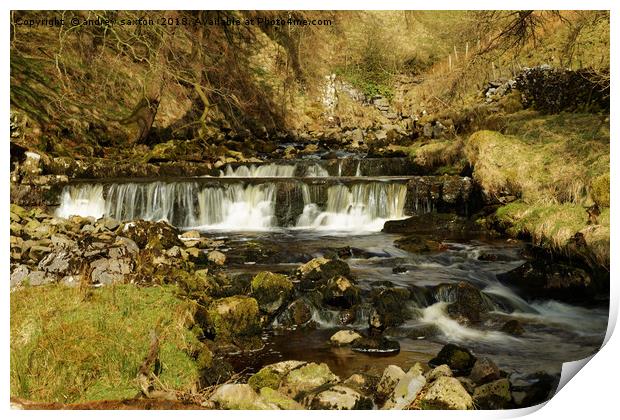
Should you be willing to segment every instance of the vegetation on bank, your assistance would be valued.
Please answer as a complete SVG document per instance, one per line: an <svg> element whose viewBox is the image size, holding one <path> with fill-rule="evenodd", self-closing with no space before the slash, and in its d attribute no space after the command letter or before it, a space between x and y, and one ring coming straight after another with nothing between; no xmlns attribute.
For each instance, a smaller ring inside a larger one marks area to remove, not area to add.
<svg viewBox="0 0 620 420"><path fill-rule="evenodd" d="M10 349L11 353L11 395L29 400L66 403L96 400L133 398L140 394L138 372L149 351L152 333L157 334L160 341L158 378L162 389L187 390L195 384L198 378L198 369L191 355L202 345L188 328L193 323L194 307L190 301L179 299L175 286L149 287L141 288L128 284L84 290L57 285L26 287L13 291L11 295Z"/></svg>
<svg viewBox="0 0 620 420"><path fill-rule="evenodd" d="M533 111L523 111L507 116L504 120L503 134L496 131L479 131L471 135L465 144L465 155L474 168L473 176L487 194L510 203L498 210L496 214L499 221L506 224L510 233L530 235L535 242L557 250L562 250L575 238L575 234L581 233L598 263L607 265L609 260L609 192L610 138L608 122L605 115L564 113L553 115L541 115Z"/></svg>

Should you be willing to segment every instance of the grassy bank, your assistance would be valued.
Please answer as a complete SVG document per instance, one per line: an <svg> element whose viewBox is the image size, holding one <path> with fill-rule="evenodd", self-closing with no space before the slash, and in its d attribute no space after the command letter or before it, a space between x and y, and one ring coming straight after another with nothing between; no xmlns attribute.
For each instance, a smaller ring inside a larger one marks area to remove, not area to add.
<svg viewBox="0 0 620 420"><path fill-rule="evenodd" d="M508 225L511 232L529 234L534 241L548 247L563 249L578 232L583 234L589 249L600 264L608 264L609 258L609 126L603 116L591 114L573 114L541 115L532 111L522 111L504 117L502 133L494 131L479 131L471 135L465 144L464 153L474 168L474 177L488 195L496 198L507 197L514 201L498 210L496 215L499 221ZM587 209L596 204L601 214L590 218Z"/></svg>
<svg viewBox="0 0 620 420"><path fill-rule="evenodd" d="M192 322L194 310L189 303L178 298L174 286L141 288L130 285L122 285L91 290L87 295L77 289L55 285L43 287L26 287L11 294L10 346L11 356L11 396L32 400L67 403L93 400L134 398L140 389L136 379L139 369L149 350L151 331L157 330L160 338L159 356L161 371L158 376L163 388L181 390L189 389L197 380L198 372L194 361L190 355L200 343L187 328Z"/></svg>

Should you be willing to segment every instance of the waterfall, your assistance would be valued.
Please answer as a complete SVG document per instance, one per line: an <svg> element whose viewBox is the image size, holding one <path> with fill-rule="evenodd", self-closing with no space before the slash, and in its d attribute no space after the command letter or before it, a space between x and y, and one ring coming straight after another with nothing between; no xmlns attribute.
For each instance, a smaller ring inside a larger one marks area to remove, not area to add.
<svg viewBox="0 0 620 420"><path fill-rule="evenodd" d="M220 177L249 177L253 178L258 177L293 177L296 167L295 165L282 165L271 163L272 164L262 165L239 166L236 168L227 165L224 171L220 171Z"/></svg>
<svg viewBox="0 0 620 420"><path fill-rule="evenodd" d="M322 211L316 203L310 200L310 194L304 191L304 210L298 220L297 227L302 228L322 230L373 231L381 230L386 220L402 218L404 214L403 210L406 196L406 187L400 184L377 182L358 184L352 186L340 185L330 186L327 192L327 203L325 211Z"/></svg>
<svg viewBox="0 0 620 420"><path fill-rule="evenodd" d="M244 185L239 184L231 184L223 187L205 188L198 194L199 212L199 221L198 226L192 226L201 229L257 230L267 229L274 226L275 202L275 184Z"/></svg>
<svg viewBox="0 0 620 420"><path fill-rule="evenodd" d="M318 164L316 163L307 167L305 176L308 177L329 177L329 172Z"/></svg>
<svg viewBox="0 0 620 420"><path fill-rule="evenodd" d="M98 217L107 216L120 220L165 220L181 228L244 230L262 230L291 223L304 229L351 231L380 231L386 220L404 217L406 186L398 183L372 182L349 185L338 184L329 186L323 184L309 185L300 181L273 182L256 184L239 182L214 184L202 184L194 180L171 182L131 182L107 185L95 184L77 184L66 186L62 193L61 204L56 213L60 218L75 215ZM281 215L286 215L291 222L283 222ZM296 189L298 195L287 193Z"/></svg>
<svg viewBox="0 0 620 420"><path fill-rule="evenodd" d="M101 218L106 212L106 203L103 196L103 185L76 185L74 186L68 186L63 189L61 196L61 204L56 211L56 215L60 217L67 218L73 215L78 215L86 217L90 217Z"/></svg>

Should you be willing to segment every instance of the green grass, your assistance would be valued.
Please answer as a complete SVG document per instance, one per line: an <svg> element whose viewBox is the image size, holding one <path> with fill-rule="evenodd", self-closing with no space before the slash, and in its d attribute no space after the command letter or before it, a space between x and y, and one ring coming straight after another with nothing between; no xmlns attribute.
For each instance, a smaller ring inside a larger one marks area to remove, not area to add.
<svg viewBox="0 0 620 420"><path fill-rule="evenodd" d="M158 329L160 340L159 359L162 367L159 378L164 387L184 391L194 384L198 377L197 365L190 355L200 345L188 328L192 324L194 309L190 303L179 299L174 286L142 288L126 285L96 289L86 298L79 290L57 285L41 287L28 287L11 293L11 350L11 395L37 401L68 403L104 399L134 398L139 392L136 376L149 348L151 331Z"/></svg>
<svg viewBox="0 0 620 420"><path fill-rule="evenodd" d="M434 140L426 142L416 142L408 146L401 146L391 145L390 149L404 151L415 164L430 171L433 171L438 174L447 173L452 173L455 169L453 165L462 159L462 151L463 145L461 141L457 139L455 140Z"/></svg>
<svg viewBox="0 0 620 420"><path fill-rule="evenodd" d="M603 209L595 224L588 224L588 214L583 206L570 203L557 204L543 203L528 204L521 201L517 201L499 208L496 214L500 221L510 226L508 232L514 235L525 234L530 235L534 242L544 247L561 251L568 245L569 241L578 232L582 233L587 244L597 263L608 266L610 256L610 208Z"/></svg>
<svg viewBox="0 0 620 420"><path fill-rule="evenodd" d="M532 111L522 111L503 117L503 134L496 131L479 131L470 136L465 145L465 154L474 167L474 177L487 192L495 196L514 195L518 200L499 209L496 214L499 220L510 226L509 233L527 233L539 244L561 250L576 233L581 232L599 263L606 264L609 260L609 123L597 114L573 114L541 115ZM594 223L588 224L587 208L595 203L601 207L601 214Z"/></svg>
<svg viewBox="0 0 620 420"><path fill-rule="evenodd" d="M465 144L465 155L475 166L474 176L489 193L498 195L506 192L522 198L527 203L542 201L560 203L569 202L587 205L593 203L591 192L593 178L609 173L609 127L598 115L586 114L564 114L543 116L531 111L523 111L505 117L505 134L493 131L479 131L473 134Z"/></svg>

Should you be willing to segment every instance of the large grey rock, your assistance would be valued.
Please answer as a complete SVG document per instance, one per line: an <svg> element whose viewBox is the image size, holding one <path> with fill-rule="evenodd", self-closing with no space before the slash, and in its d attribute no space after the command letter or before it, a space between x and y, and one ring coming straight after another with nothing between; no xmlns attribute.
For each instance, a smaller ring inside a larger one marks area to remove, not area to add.
<svg viewBox="0 0 620 420"><path fill-rule="evenodd" d="M426 379L422 372L422 368L418 362L399 380L383 407L383 409L403 409L409 406L415 399L426 383Z"/></svg>
<svg viewBox="0 0 620 420"><path fill-rule="evenodd" d="M12 270L10 278L10 288L17 287L26 285L33 286L37 286L45 284L50 283L56 280L54 276L46 274L45 272L36 270L32 271L25 265L18 265Z"/></svg>
<svg viewBox="0 0 620 420"><path fill-rule="evenodd" d="M440 409L463 410L473 408L473 401L471 397L463 387L458 379L444 376L436 379L424 393L417 404L418 407L424 409Z"/></svg>
<svg viewBox="0 0 620 420"><path fill-rule="evenodd" d="M301 404L290 398L284 395L278 391L273 389L264 387L260 389L259 398L265 403L271 406L275 406L283 410L301 410L306 409Z"/></svg>
<svg viewBox="0 0 620 420"><path fill-rule="evenodd" d="M281 391L292 398L297 399L304 396L319 387L329 384L334 384L340 381L339 377L332 373L328 366L324 363L319 364L315 363L308 363L298 368L291 370L284 378L280 387Z"/></svg>
<svg viewBox="0 0 620 420"><path fill-rule="evenodd" d="M226 259L226 255L223 253L219 251L210 251L207 256L208 260L212 262L217 265L221 266L225 264Z"/></svg>
<svg viewBox="0 0 620 420"><path fill-rule="evenodd" d="M447 377L452 377L453 373L449 366L445 364L438 366L431 370L425 373L426 378L429 383L434 381L435 380L440 377L446 376Z"/></svg>
<svg viewBox="0 0 620 420"><path fill-rule="evenodd" d="M337 345L347 345L362 337L359 333L351 330L342 330L337 332L330 337L330 343Z"/></svg>
<svg viewBox="0 0 620 420"><path fill-rule="evenodd" d="M486 383L478 387L474 390L473 397L474 402L478 408L485 409L504 409L510 407L512 399L509 380L505 378L503 378L492 382Z"/></svg>
<svg viewBox="0 0 620 420"><path fill-rule="evenodd" d="M125 279L125 275L130 274L133 268L133 264L131 260L125 259L114 259L110 258L108 259L102 258L94 261L90 264L92 269L91 276L91 280L94 284L109 285L115 283L122 283Z"/></svg>
<svg viewBox="0 0 620 420"><path fill-rule="evenodd" d="M376 393L377 397L380 401L387 399L401 379L405 376L405 372L398 366L394 365L390 365L386 367L378 384Z"/></svg>
<svg viewBox="0 0 620 420"><path fill-rule="evenodd" d="M50 253L41 260L38 265L40 270L57 275L65 275L78 274L81 267L81 261L74 253L67 250L61 249L61 250Z"/></svg>
<svg viewBox="0 0 620 420"><path fill-rule="evenodd" d="M472 369L469 377L476 385L480 385L489 382L494 381L500 378L500 370L494 362L487 358L482 358L477 360Z"/></svg>
<svg viewBox="0 0 620 420"><path fill-rule="evenodd" d="M309 408L317 410L343 410L364 409L368 409L372 407L372 401L353 389L343 385L335 385L308 398L305 401Z"/></svg>
<svg viewBox="0 0 620 420"><path fill-rule="evenodd" d="M230 409L251 410L263 409L268 410L280 409L276 404L265 402L254 390L250 385L244 384L225 384L218 387L208 400L216 404L218 408L232 410Z"/></svg>

